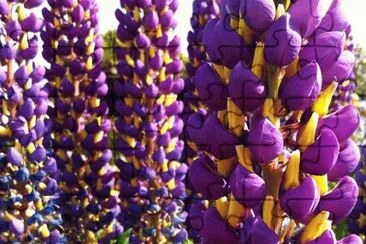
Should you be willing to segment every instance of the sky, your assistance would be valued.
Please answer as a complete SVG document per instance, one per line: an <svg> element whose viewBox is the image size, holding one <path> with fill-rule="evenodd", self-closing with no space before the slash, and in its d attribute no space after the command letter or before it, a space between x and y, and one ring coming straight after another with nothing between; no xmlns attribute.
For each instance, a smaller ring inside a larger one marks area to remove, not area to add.
<svg viewBox="0 0 366 244"><path fill-rule="evenodd" d="M352 26L354 39L355 43L366 49L366 0L343 0L346 13ZM187 34L190 29L190 21L192 4L193 0L181 0L180 5L177 11L176 15L178 22L176 32L180 37L182 41L182 50L185 51L187 46L186 40ZM114 12L117 7L120 7L120 0L98 0L100 8L100 13L101 31L107 31L112 29L116 29L117 25L117 21L114 15Z"/></svg>

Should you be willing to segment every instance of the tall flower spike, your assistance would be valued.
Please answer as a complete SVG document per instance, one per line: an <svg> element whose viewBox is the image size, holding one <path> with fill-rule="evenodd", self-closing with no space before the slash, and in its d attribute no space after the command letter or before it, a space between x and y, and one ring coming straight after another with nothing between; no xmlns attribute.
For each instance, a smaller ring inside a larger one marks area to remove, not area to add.
<svg viewBox="0 0 366 244"><path fill-rule="evenodd" d="M100 240L107 241L114 238L123 230L117 220L120 210L117 202L112 206L105 207L104 203L116 201L116 167L110 164L113 155L108 146L108 134L111 129L111 123L106 117L108 113L108 106L103 98L108 92L106 81L106 76L101 69L101 63L103 56L103 42L98 33L98 6L95 0L84 0L82 1L49 1L49 6L44 8L42 12L46 21L44 29L41 34L43 41L43 56L50 65L46 75L49 80L49 89L53 97L50 106L50 114L53 118L54 144L57 163L60 167L58 178L62 192L62 210L65 222L68 238L75 240L86 240L91 243Z"/></svg>
<svg viewBox="0 0 366 244"><path fill-rule="evenodd" d="M187 215L184 209L184 200L187 195L184 182L187 171L187 167L183 162L179 162L184 146L180 138L183 128L183 122L179 115L183 110L183 103L177 100L177 96L184 89L184 82L180 73L183 67L183 63L180 59L180 40L173 32L177 24L174 16L177 6L177 1L121 1L121 9L116 10L116 17L119 22L115 51L119 63L117 67L119 76L115 83L117 100L114 105L117 116L115 121L116 163L120 171L118 183L120 192L119 197L123 210L120 218L125 228L132 228L131 240L138 242L182 242L188 238L183 224L186 220Z"/></svg>
<svg viewBox="0 0 366 244"><path fill-rule="evenodd" d="M328 192L328 175L335 166L346 145L345 143L359 125L359 115L352 105L334 108L332 102L341 86L348 78L353 62L352 51L346 45L346 38L349 34L349 28L337 27L322 32L329 22L329 16L340 16L339 23L345 23L340 5L335 1L285 1L284 5L263 0L229 0L221 2L220 17L209 21L205 27L202 38L205 45L209 61L198 68L195 82L198 88L198 93L209 108L208 112L199 111L189 117L187 130L194 146L208 154L211 161L208 175L215 179L219 176L230 177L230 188L228 194L215 200L217 223L226 224L235 237L241 228L240 242L274 242L285 243L293 237L297 222L307 224L300 241L302 243L325 241L335 242L334 234L330 231L328 219L329 213L319 215L319 206L324 204L326 197L337 190ZM261 227L257 227L268 239L264 240L255 234L257 229L251 228L250 213L253 212ZM263 191L253 191L264 183L258 178L263 177L266 189L264 201L258 212L256 198L263 199ZM192 171L191 180L196 183L193 187L202 191L198 174ZM214 241L206 229L200 233L205 241ZM222 236L221 241L233 241L231 235ZM346 130L338 131L347 124L345 117L351 122ZM349 155L356 155L354 150L350 150ZM290 220L284 224L283 217ZM350 157L350 166L355 161Z"/></svg>
<svg viewBox="0 0 366 244"><path fill-rule="evenodd" d="M53 150L48 142L50 138L51 119L47 114L47 106L50 94L46 88L45 71L44 67L37 66L34 59L38 52L38 35L44 22L33 13L43 1L0 1L0 17L2 21L0 25L0 32L2 32L0 57L1 63L0 72L2 77L0 85L0 111L1 117L0 126L1 130L0 135L1 146L0 153L0 189L1 193L0 206L0 242L6 243L21 242L40 242L45 243L50 242L52 238L56 242L64 242L63 232L61 233L63 221L59 209L59 188L55 180L57 169L53 155Z"/></svg>
<svg viewBox="0 0 366 244"><path fill-rule="evenodd" d="M192 30L188 32L187 40L188 44L187 50L188 52L189 61L186 65L187 76L185 80L185 84L184 89L181 93L183 97L184 107L182 117L186 125L186 123L190 115L200 109L205 109L205 107L197 93L197 84L195 84L195 79L200 84L205 82L201 79L204 78L206 81L206 77L199 78L199 76L195 76L199 67L203 65L207 61L206 48L203 42L203 31L208 21L219 16L219 4L214 0L195 0L192 4L192 16L190 20ZM191 162L195 154L195 149L190 140L186 126L183 135L185 142L184 158L187 162Z"/></svg>

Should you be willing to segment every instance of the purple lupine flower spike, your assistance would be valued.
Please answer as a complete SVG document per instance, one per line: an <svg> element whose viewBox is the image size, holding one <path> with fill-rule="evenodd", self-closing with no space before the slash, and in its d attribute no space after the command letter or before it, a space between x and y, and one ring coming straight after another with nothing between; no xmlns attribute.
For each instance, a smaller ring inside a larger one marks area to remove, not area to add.
<svg viewBox="0 0 366 244"><path fill-rule="evenodd" d="M44 30L41 34L44 44L43 57L51 64L45 75L49 78L49 89L53 91L52 109L50 113L54 119L53 131L55 136L53 141L57 163L60 167L59 178L62 194L62 212L66 220L64 224L69 240L86 240L92 242L114 238L123 230L117 220L120 211L118 206L114 212L100 206L100 204L113 198L116 193L116 177L117 167L109 165L112 159L112 153L108 148L108 134L111 129L111 124L106 117L109 109L103 97L107 95L106 77L101 68L103 53L101 40L98 34L98 6L95 0L70 1L49 1L49 8L45 7L42 12L46 21ZM91 205L99 206L98 208L91 208ZM88 211L90 208L99 211ZM98 237L94 234L98 231Z"/></svg>
<svg viewBox="0 0 366 244"><path fill-rule="evenodd" d="M187 232L182 225L187 219L183 201L187 195L184 182L187 169L180 160L184 146L183 142L179 137L183 130L183 123L179 115L183 109L182 103L177 101L177 95L182 91L184 84L180 73L184 63L179 58L180 48L180 39L172 34L177 24L174 16L177 6L177 2L164 0L154 1L121 1L122 10L116 10L116 17L119 22L117 31L118 45L114 48L118 61L117 69L119 77L114 81L115 93L118 97L114 105L117 116L115 121L116 163L119 169L119 178L116 182L119 187L119 200L123 207L118 217L125 228L133 228L130 240L134 242L183 242L187 238Z"/></svg>
<svg viewBox="0 0 366 244"><path fill-rule="evenodd" d="M0 168L0 181L2 196L0 202L0 242L8 243L19 242L47 242L52 232L58 229L62 229L62 219L58 208L59 198L59 190L54 174L47 169L47 163L54 161L52 148L46 142L51 137L49 128L51 119L47 114L47 105L51 95L45 87L46 81L44 76L43 67L37 66L34 59L38 51L38 34L43 25L43 21L34 13L36 7L40 5L43 1L0 1L0 17L2 21L0 28L3 38L0 52L2 80L0 84L1 95L0 100L1 106L0 113L2 118L0 124L1 131L0 136L1 143L0 156L2 160ZM62 242L64 238L61 232L54 242ZM47 188L49 182L53 182L52 190ZM54 165L54 173L58 166Z"/></svg>
<svg viewBox="0 0 366 244"><path fill-rule="evenodd" d="M196 69L195 85L198 89L198 94L208 108L199 110L191 115L187 123L187 130L193 147L202 152L189 173L193 188L197 191L198 196L208 201L216 201L210 209L199 208L196 215L205 217L221 235L214 234L206 223L200 233L204 242L261 243L286 243L299 238L299 243L336 242L335 236L329 227L330 222L337 223L348 215L355 204L356 187L346 175L352 172L358 153L347 142L359 125L359 114L353 105L339 106L334 103L338 96L351 96L353 89L348 80L354 63L350 41L350 28L338 1L316 1L300 0L281 3L262 0L245 1L229 0L221 1L220 16L209 21L204 28L202 40L205 45L208 61ZM222 190L226 179L230 179L230 188L225 189L226 195L219 194L213 199L202 185L218 181L217 190ZM329 189L327 180L332 178L332 169L339 173L339 184L333 189ZM341 17L334 21L341 25L325 31L332 15ZM338 194L338 206L327 203ZM349 168L336 169L342 159ZM202 155L208 158L209 164L202 164ZM305 224L302 230L295 223ZM204 172L204 177L200 177L199 172ZM346 95L340 93L347 89Z"/></svg>

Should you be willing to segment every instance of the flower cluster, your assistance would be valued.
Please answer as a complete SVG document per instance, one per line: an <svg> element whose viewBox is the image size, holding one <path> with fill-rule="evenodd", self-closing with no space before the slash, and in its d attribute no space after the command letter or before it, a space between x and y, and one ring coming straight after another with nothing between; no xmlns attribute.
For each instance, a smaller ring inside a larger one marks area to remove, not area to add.
<svg viewBox="0 0 366 244"><path fill-rule="evenodd" d="M186 194L184 181L187 169L187 165L179 161L184 145L180 139L180 135L183 129L183 122L179 116L183 109L183 103L177 100L177 95L182 91L184 83L180 73L183 67L183 63L180 59L180 40L173 32L177 24L174 16L178 1L174 0L148 0L128 1L121 1L122 10L116 10L116 17L119 22L115 52L119 62L117 68L120 80L114 83L114 90L118 99L115 103L116 119L115 123L116 133L115 143L116 147L116 164L120 170L120 197L122 202L124 215L123 224L125 228L133 228L132 241L155 242L171 241L181 243L187 238L187 233L184 227L186 217L183 200Z"/></svg>
<svg viewBox="0 0 366 244"><path fill-rule="evenodd" d="M41 10L46 23L41 35L43 42L43 57L50 65L46 75L49 81L48 87L52 100L50 104L49 114L53 119L53 129L54 137L52 141L59 170L57 176L62 192L62 212L70 240L85 240L92 242L98 240L107 242L116 237L124 230L118 221L121 211L119 204L118 192L115 187L118 168L111 164L113 153L108 144L108 135L112 127L111 121L106 117L110 110L103 98L108 92L105 73L101 70L101 63L103 56L103 38L97 34L99 30L98 19L98 6L95 0L48 0L49 6Z"/></svg>
<svg viewBox="0 0 366 244"><path fill-rule="evenodd" d="M210 111L199 110L188 119L188 134L198 149L203 151L190 167L189 176L193 186L203 199L211 201L210 208L204 200L193 206L190 212L190 221L193 227L198 229L206 242L251 243L287 243L292 240L301 243L337 243L330 224L339 222L349 215L357 201L358 191L356 182L348 176L357 166L360 155L357 146L350 138L359 125L360 115L353 105L340 106L330 112L329 107L338 85L348 78L352 71L354 60L353 53L345 48L350 26L342 10L341 1L309 0L285 1L287 6L271 0L229 0L221 2L221 17L209 21L203 31L203 39L210 62L203 63L196 72L194 81L200 97ZM361 243L361 239L354 234L343 239L341 243ZM328 180L338 183L332 189L328 189Z"/></svg>
<svg viewBox="0 0 366 244"><path fill-rule="evenodd" d="M46 147L45 140L49 135L51 127L51 121L47 114L48 100L49 95L45 86L46 82L44 78L45 68L36 65L33 61L38 51L38 40L37 35L44 23L32 12L44 1L40 0L12 1L0 0L0 58L1 62L0 75L0 138L1 143L0 156L0 243L26 243L30 242L55 243L62 240L62 219L59 211L58 200L58 184L52 176L57 170L56 162L52 156L52 150Z"/></svg>
<svg viewBox="0 0 366 244"><path fill-rule="evenodd" d="M219 12L220 12L218 4L215 0L195 0L192 4L192 12L191 23L192 31L189 31L187 39L188 43L189 43L188 48L189 61L186 66L187 77L185 80L185 86L181 96L184 103L184 111L182 117L185 123L190 115L200 109L205 109L204 105L200 99L195 88L193 78L197 70L207 59L205 47L203 40L203 30L208 21L219 16ZM195 155L195 148L191 147L188 133L187 133L186 128L183 133L185 144L184 158L189 164Z"/></svg>

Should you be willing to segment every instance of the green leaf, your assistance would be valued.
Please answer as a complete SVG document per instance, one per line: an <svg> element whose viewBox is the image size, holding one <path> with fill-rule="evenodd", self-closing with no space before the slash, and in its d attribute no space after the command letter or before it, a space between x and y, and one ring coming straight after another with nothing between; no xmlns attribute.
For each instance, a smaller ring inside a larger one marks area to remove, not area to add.
<svg viewBox="0 0 366 244"><path fill-rule="evenodd" d="M348 234L348 226L346 221L345 220L340 223L336 225L334 231L338 240L343 238L344 237Z"/></svg>
<svg viewBox="0 0 366 244"><path fill-rule="evenodd" d="M132 231L132 228L131 228L127 230L120 235L118 236L117 240L117 244L127 244L129 243L129 239Z"/></svg>
<svg viewBox="0 0 366 244"><path fill-rule="evenodd" d="M193 240L189 239L188 239L184 241L183 240L183 244L194 244Z"/></svg>

